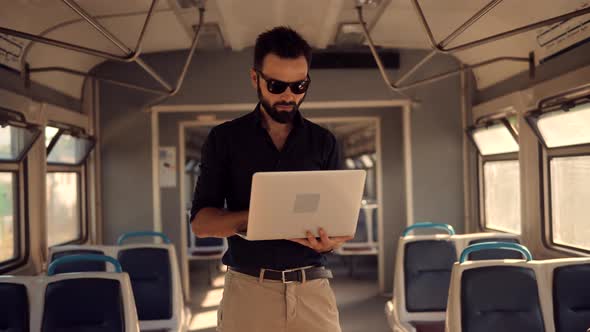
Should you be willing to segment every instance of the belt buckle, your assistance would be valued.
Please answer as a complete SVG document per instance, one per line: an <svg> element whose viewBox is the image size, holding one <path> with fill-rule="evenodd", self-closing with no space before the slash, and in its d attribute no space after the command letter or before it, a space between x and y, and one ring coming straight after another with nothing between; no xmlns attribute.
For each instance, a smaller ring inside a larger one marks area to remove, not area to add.
<svg viewBox="0 0 590 332"><path fill-rule="evenodd" d="M294 270L282 270L281 273L281 280L283 284L287 284L295 282L293 281L287 281L286 278L286 273L296 271Z"/></svg>
<svg viewBox="0 0 590 332"><path fill-rule="evenodd" d="M302 269L298 268L294 269L292 269L277 271L281 273L281 280L283 284L288 284L296 282L294 281L287 281L286 278L286 273L299 271L303 271L300 273L305 273Z"/></svg>

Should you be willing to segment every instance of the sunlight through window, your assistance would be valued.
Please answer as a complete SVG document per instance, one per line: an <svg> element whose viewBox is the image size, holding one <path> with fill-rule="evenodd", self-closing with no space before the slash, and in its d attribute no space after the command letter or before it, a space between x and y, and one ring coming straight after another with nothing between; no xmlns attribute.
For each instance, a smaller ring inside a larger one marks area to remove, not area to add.
<svg viewBox="0 0 590 332"><path fill-rule="evenodd" d="M189 328L190 331L198 331L215 327L217 326L217 310L211 310L195 314L192 319Z"/></svg>
<svg viewBox="0 0 590 332"><path fill-rule="evenodd" d="M203 301L201 303L201 307L203 308L207 308L214 307L219 305L222 298L223 293L223 289L221 288L217 288L219 289L213 289L207 292L205 297Z"/></svg>

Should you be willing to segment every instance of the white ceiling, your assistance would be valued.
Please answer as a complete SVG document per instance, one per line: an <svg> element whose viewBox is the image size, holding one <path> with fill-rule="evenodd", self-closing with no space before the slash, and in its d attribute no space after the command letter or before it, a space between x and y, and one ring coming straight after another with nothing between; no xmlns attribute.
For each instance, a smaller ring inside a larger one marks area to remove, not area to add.
<svg viewBox="0 0 590 332"><path fill-rule="evenodd" d="M347 22L356 22L355 0L208 0L207 4L206 23L218 23L227 46L234 50L240 50L252 46L258 33L277 25L289 25L296 29L316 48L324 48L334 42L339 24ZM121 52L59 0L0 0L0 26L35 34L117 54ZM450 47L571 11L578 8L589 0L505 0L453 42ZM429 49L429 42L409 0L382 0L380 6L367 8L365 14L367 23L377 19L372 30L372 36L376 44L384 47ZM160 0L145 37L143 51L147 53L189 48L191 38L191 26L197 23L198 14L196 8L180 9L175 0ZM78 4L97 19L130 48L134 49L151 0L77 0ZM436 40L440 41L481 8L490 0L421 0L421 4ZM32 68L51 66L60 66L83 71L87 71L104 60L98 58L36 43L31 49L27 58ZM526 56L535 46L535 31L455 54L459 60L465 63L475 63L498 56ZM479 69L474 73L480 90L527 69L527 63L503 63ZM76 98L80 98L82 78L54 72L33 74L32 79Z"/></svg>

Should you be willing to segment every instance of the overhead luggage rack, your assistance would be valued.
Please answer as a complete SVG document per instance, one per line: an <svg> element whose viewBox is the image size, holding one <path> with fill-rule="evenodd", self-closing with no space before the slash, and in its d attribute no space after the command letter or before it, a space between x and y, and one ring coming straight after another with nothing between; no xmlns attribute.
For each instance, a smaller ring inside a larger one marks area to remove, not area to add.
<svg viewBox="0 0 590 332"><path fill-rule="evenodd" d="M525 62L529 64L529 72L532 79L535 75L535 60L533 52L527 57L510 57L506 56L494 58L475 64L462 66L461 68L437 75L405 85L403 83L436 54L451 54L469 49L524 33L545 26L560 22L590 13L590 7L577 10L561 15L487 37L456 46L447 48L449 44L462 34L499 4L503 0L493 0L472 16L443 40L437 43L418 0L411 0L414 7L431 45L432 50L420 61L413 67L405 73L394 83L390 80L380 59L363 18L363 2L359 1L357 7L358 19L359 23L363 28L363 32L372 52L382 77L386 84L390 89L406 98L411 99L404 90L435 82L474 69L496 63L508 61L515 62Z"/></svg>
<svg viewBox="0 0 590 332"><path fill-rule="evenodd" d="M67 68L57 67L27 68L26 61L26 50L22 60L21 69L22 74L56 71L84 77L91 77L114 84L130 88L161 95L161 99L157 99L158 102L173 95L177 94L182 85L195 51L204 22L204 11L205 13L204 1L198 2L199 20L189 51L188 55L181 72L174 86L169 83L140 57L145 34L146 31L157 4L159 0L152 0L151 4L134 51L129 48L88 13L73 0L61 0L100 33L126 54L122 56L48 38L27 33L3 27L0 27L0 33L14 36L28 40L53 46L118 62L135 62L166 90L154 89L137 85L129 82L124 82L100 77L90 73L86 73ZM32 43L27 47L30 48Z"/></svg>

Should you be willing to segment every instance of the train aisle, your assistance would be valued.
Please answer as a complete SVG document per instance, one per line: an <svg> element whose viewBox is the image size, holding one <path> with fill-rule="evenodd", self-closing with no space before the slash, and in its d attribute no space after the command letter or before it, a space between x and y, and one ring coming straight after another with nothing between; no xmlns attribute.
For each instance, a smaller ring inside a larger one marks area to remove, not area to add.
<svg viewBox="0 0 590 332"><path fill-rule="evenodd" d="M330 257L328 265L334 273L335 277L331 281L336 297L340 313L340 321L343 332L362 332L366 331L383 332L390 331L382 308L391 296L381 296L378 290L376 257L354 257L354 268L352 278L350 274L349 257L342 258L334 255ZM194 260L191 264L191 283L192 301L190 305L193 316L190 327L190 332L215 332L217 309L223 293L224 273L217 273L213 280L213 286L209 286L207 262Z"/></svg>

